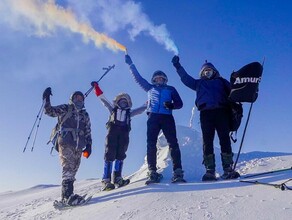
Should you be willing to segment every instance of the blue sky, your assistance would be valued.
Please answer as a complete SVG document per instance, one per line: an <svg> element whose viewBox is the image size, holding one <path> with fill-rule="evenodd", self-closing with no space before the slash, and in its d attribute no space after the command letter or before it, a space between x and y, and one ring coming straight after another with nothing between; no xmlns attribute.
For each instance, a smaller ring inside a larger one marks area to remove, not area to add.
<svg viewBox="0 0 292 220"><path fill-rule="evenodd" d="M233 1L229 0L221 1L104 1L87 1L70 0L54 2L65 10L69 8L79 22L85 22L98 32L103 33L125 46L143 77L150 80L153 72L158 69L164 71L168 76L170 85L175 86L183 99L184 107L174 112L176 124L188 126L192 108L194 104L195 93L182 84L171 63L174 51L165 49L165 42L156 40L157 31L168 31L167 39L172 41L179 51L181 63L190 74L196 77L202 64L206 59L214 64L222 76L229 79L231 72L239 69L247 63L266 59L258 99L254 105L243 148L243 152L256 151L271 151L292 152L291 147L292 140L290 131L292 122L290 111L292 103L289 97L291 92L290 63L292 59L291 1ZM59 184L61 180L61 170L57 154L50 156L50 146L45 145L56 120L43 115L41 122L34 152L30 152L31 140L26 153L22 152L32 126L42 102L41 97L44 89L50 85L53 92L52 105L67 103L71 94L78 89L85 92L90 88L90 82L99 78L103 73L102 68L115 64L115 68L99 83L109 101L120 92L126 92L131 95L134 107L138 107L146 101L146 94L134 81L124 61L124 51L114 51L104 46L98 47L90 40L86 42L82 35L58 26L52 29L35 26L42 17L33 17L32 20L18 16L18 10L10 4L18 0L3 0L0 4L0 71L1 75L0 90L2 104L0 110L0 140L1 146L0 191L20 189L43 183ZM92 92L86 100L86 108L90 115L92 124L93 153L89 159L83 159L77 179L100 178L102 174L104 143L106 132L105 124L108 118L108 112ZM146 153L146 117L145 113L132 119L131 141L125 165L125 174L129 174L140 167ZM245 123L249 105L245 102L243 123ZM199 113L195 112L195 128L199 129L198 121ZM25 0L23 8L30 2L37 2L41 4L48 1L39 1ZM233 152L238 152L238 143L233 146ZM238 134L240 139L243 129L243 124ZM40 37L40 28L43 32Z"/></svg>

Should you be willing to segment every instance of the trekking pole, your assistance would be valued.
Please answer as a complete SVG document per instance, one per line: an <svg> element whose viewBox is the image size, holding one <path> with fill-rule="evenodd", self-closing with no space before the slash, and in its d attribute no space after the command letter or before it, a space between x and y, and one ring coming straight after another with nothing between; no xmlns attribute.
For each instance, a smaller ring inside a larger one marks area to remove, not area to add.
<svg viewBox="0 0 292 220"><path fill-rule="evenodd" d="M277 170L265 172L256 174L253 174L243 177L244 178L256 177L257 176L269 174L279 172L285 171L292 170L292 167L291 167L289 168L288 168Z"/></svg>
<svg viewBox="0 0 292 220"><path fill-rule="evenodd" d="M36 130L34 138L33 143L31 150L32 153L35 145L36 138L38 133L39 127L42 117L44 110L44 108L43 108L40 115Z"/></svg>
<svg viewBox="0 0 292 220"><path fill-rule="evenodd" d="M28 137L27 141L23 150L23 152L25 152L27 145L30 139L30 138L35 126L38 119L43 110L45 104L45 100L43 100L43 102L39 111L37 115L36 119L30 132Z"/></svg>
<svg viewBox="0 0 292 220"><path fill-rule="evenodd" d="M266 182L252 181L240 180L240 182L247 183L262 185L273 186L273 187L281 189L283 192L286 188L288 190L292 190L292 188L287 186L286 183L292 180L292 179L288 179L288 180L284 182L279 184L265 183Z"/></svg>
<svg viewBox="0 0 292 220"><path fill-rule="evenodd" d="M106 70L103 75L98 79L100 80L97 80L97 83L101 81L101 80L109 71L115 67L114 63L113 65L108 67L109 68L104 67L103 70ZM91 88L84 94L85 98L88 96L93 89L95 87L91 86Z"/></svg>
<svg viewBox="0 0 292 220"><path fill-rule="evenodd" d="M238 153L233 167L233 170L235 170L240 154L243 144L244 139L245 137L246 131L250 117L251 112L253 104L254 103L251 103L247 119L244 130L240 145Z"/></svg>

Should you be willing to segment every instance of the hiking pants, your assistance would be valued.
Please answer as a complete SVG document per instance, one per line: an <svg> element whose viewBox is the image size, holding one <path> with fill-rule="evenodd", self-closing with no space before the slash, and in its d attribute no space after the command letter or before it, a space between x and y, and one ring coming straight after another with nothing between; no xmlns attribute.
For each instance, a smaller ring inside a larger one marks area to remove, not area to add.
<svg viewBox="0 0 292 220"><path fill-rule="evenodd" d="M178 143L176 133L175 121L172 115L164 114L159 114L151 113L148 115L147 128L147 155L148 169L151 170L156 171L157 169L156 165L157 161L157 149L156 145L159 133L161 129L168 143L171 157L173 164L173 170L178 168L182 168L181 161L181 154Z"/></svg>
<svg viewBox="0 0 292 220"><path fill-rule="evenodd" d="M213 141L214 143L215 130L217 133L219 138L219 142L221 147L221 153L225 153L230 154L232 153L230 137L229 136L229 130L230 121L229 110L225 108L218 108L216 109L200 111L200 120L203 137L203 152L204 156L214 154L214 148Z"/></svg>
<svg viewBox="0 0 292 220"><path fill-rule="evenodd" d="M65 180L75 181L75 177L77 172L80 165L82 153L82 149L81 148L77 148L77 150L75 146L64 145L60 145L59 143L59 155L61 163L62 169L62 178L63 182Z"/></svg>

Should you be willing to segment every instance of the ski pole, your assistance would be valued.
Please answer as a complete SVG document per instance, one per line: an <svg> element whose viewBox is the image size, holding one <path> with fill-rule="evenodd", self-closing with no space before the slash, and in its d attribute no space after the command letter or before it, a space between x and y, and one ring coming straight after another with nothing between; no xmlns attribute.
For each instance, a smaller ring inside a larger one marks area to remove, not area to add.
<svg viewBox="0 0 292 220"><path fill-rule="evenodd" d="M292 180L292 179L290 179L280 184L264 183L266 182L252 181L240 180L240 182L247 183L262 185L273 186L273 187L281 189L283 192L286 188L288 190L292 190L292 188L289 187L285 184L288 182Z"/></svg>
<svg viewBox="0 0 292 220"><path fill-rule="evenodd" d="M235 170L240 154L243 144L243 143L245 136L248 124L250 117L251 112L253 104L252 102L251 104L248 115L244 130L240 145L238 153L233 167L233 170Z"/></svg>
<svg viewBox="0 0 292 220"><path fill-rule="evenodd" d="M256 177L257 176L269 174L279 172L285 171L292 170L292 167L291 167L289 168L288 168L277 170L265 172L256 174L253 174L243 177L244 178Z"/></svg>
<svg viewBox="0 0 292 220"><path fill-rule="evenodd" d="M29 134L27 141L23 150L24 153L27 147L28 141L29 143L30 138L35 126L38 119L40 115L43 110L45 104L45 100L44 100L38 113L35 121Z"/></svg>
<svg viewBox="0 0 292 220"><path fill-rule="evenodd" d="M108 67L109 68L104 67L103 70L106 70L102 76L97 80L97 83L101 81L101 80L109 71L115 67L114 63L113 65ZM86 92L84 96L85 96L85 98L88 96L93 89L95 87L91 86L91 88Z"/></svg>
<svg viewBox="0 0 292 220"><path fill-rule="evenodd" d="M33 143L31 150L32 153L35 145L36 138L38 133L39 127L42 117L44 110L44 108L43 108L40 115L36 130L34 138Z"/></svg>

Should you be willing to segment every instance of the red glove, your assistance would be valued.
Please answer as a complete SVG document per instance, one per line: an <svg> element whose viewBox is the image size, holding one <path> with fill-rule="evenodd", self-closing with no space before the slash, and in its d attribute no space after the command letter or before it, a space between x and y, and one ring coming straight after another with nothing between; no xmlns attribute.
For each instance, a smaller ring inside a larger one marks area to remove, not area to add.
<svg viewBox="0 0 292 220"><path fill-rule="evenodd" d="M100 88L97 82L92 82L91 84L94 88L95 93L97 97L103 94L103 92Z"/></svg>

